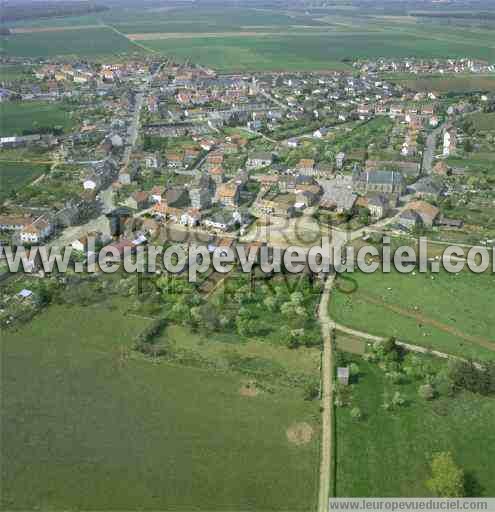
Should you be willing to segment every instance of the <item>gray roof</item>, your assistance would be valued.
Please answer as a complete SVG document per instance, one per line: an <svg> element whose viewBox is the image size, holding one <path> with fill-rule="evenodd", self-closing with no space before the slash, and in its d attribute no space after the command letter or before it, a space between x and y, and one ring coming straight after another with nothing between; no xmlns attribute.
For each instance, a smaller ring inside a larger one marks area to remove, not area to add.
<svg viewBox="0 0 495 512"><path fill-rule="evenodd" d="M368 171L366 174L367 182L373 184L382 184L386 185L388 184L392 185L401 183L403 180L402 174L396 171L376 170L378 171Z"/></svg>

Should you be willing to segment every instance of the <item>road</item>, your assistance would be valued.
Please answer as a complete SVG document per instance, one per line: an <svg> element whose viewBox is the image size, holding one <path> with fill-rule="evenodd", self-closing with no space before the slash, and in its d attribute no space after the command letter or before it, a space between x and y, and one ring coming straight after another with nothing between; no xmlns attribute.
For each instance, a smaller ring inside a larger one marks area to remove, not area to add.
<svg viewBox="0 0 495 512"><path fill-rule="evenodd" d="M435 155L436 143L438 135L441 133L445 125L445 123L431 132L427 137L427 138L423 155L422 168L422 172L424 175L428 175L432 173L433 167L433 163Z"/></svg>
<svg viewBox="0 0 495 512"><path fill-rule="evenodd" d="M328 309L331 291L333 287L335 279L335 275L329 275L326 281L319 307L319 318L323 340L322 369L322 390L321 399L322 421L320 472L320 476L318 502L318 512L327 512L330 489L331 472L333 453L333 445L332 441L333 435L333 376L334 368L331 323L329 318Z"/></svg>
<svg viewBox="0 0 495 512"><path fill-rule="evenodd" d="M68 245L75 240L84 237L89 233L97 231L101 232L105 235L110 236L110 231L108 219L105 215L114 209L112 185L99 193L103 208L102 213L99 217L90 220L85 224L78 226L72 226L66 229L49 245L61 247ZM145 85L141 91L137 93L131 125L129 126L127 143L121 163L122 167L129 165L131 156L138 140L140 125L140 115L147 92L153 79L154 75L150 75ZM161 67L159 67L155 73L159 73Z"/></svg>
<svg viewBox="0 0 495 512"><path fill-rule="evenodd" d="M332 332L334 324L329 315L329 304L332 290L337 276L333 273L327 277L318 310L318 314L323 340L322 367L321 373L322 385L321 405L322 415L322 425L320 471L320 476L318 502L318 512L327 512L332 478L332 461L334 456L333 435L334 414L333 399L333 377L334 373L333 346L333 339ZM361 229L350 233L333 231L331 244L335 250L340 249L349 241L362 236Z"/></svg>

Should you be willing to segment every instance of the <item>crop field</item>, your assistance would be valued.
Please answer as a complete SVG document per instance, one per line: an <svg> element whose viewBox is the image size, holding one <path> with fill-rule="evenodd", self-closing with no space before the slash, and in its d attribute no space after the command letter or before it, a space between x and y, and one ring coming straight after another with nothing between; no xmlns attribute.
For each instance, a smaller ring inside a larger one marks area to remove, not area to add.
<svg viewBox="0 0 495 512"><path fill-rule="evenodd" d="M60 55L69 55L89 57L108 56L119 54L128 54L143 51L123 36L109 28L83 28L75 30L60 30L26 33L19 33L2 38L2 53L10 56L21 57L50 57Z"/></svg>
<svg viewBox="0 0 495 512"><path fill-rule="evenodd" d="M332 297L330 308L331 315L337 322L372 334L384 336L394 336L404 341L438 350L455 355L482 360L495 360L495 319L490 302L493 291L494 277L489 274L473 274L467 271L456 274L440 273L435 275L427 274L400 274L394 271L389 274L378 272L371 274L354 273L351 277L357 286L356 292L348 294L336 290ZM349 284L345 280L342 284L344 291Z"/></svg>
<svg viewBox="0 0 495 512"><path fill-rule="evenodd" d="M439 397L432 401L426 401L418 396L418 383L405 383L398 386L393 386L378 365L368 363L359 358L354 358L361 372L356 385L352 385L352 406L336 409L337 497L422 497L431 495L425 484L430 474L429 464L433 454L443 451L450 451L458 465L465 471L467 496L493 496L495 492L495 454L493 450L495 439L491 421L495 413L495 399L474 395L466 392L453 397ZM392 394L399 389L407 401L405 406L395 411L385 411L382 406L386 393ZM359 407L364 418L359 421L352 419L350 414L351 407Z"/></svg>
<svg viewBox="0 0 495 512"><path fill-rule="evenodd" d="M3 450L2 497L4 509L97 510L307 510L315 507L318 463L318 414L317 404L294 398L290 392L251 394L242 392L242 377L234 372L220 372L169 364L163 361L156 364L129 350L134 336L148 324L146 319L126 314L129 299L113 299L109 302L85 306L52 305L30 323L2 336L2 444ZM302 423L315 429L304 445L291 436L294 426Z"/></svg>
<svg viewBox="0 0 495 512"><path fill-rule="evenodd" d="M30 66L16 65L0 65L0 81L10 81L17 80L21 79L25 77L30 77L30 73L32 68Z"/></svg>
<svg viewBox="0 0 495 512"><path fill-rule="evenodd" d="M36 133L37 129L52 128L59 126L65 129L69 129L73 124L70 114L62 104L35 101L19 103L12 102L0 104L0 136L6 136L23 135L24 130L32 133Z"/></svg>
<svg viewBox="0 0 495 512"><path fill-rule="evenodd" d="M474 122L474 126L477 130L484 131L495 131L495 113L480 113L478 114L474 114L470 119ZM492 158L492 160L495 159L494 155L490 155Z"/></svg>
<svg viewBox="0 0 495 512"><path fill-rule="evenodd" d="M481 76L449 76L443 77L439 76L429 77L411 77L395 75L386 76L393 81L399 83L416 91L435 91L441 93L462 93L484 91L491 92L495 91L495 75Z"/></svg>
<svg viewBox="0 0 495 512"><path fill-rule="evenodd" d="M16 191L31 182L45 171L46 167L42 165L36 165L24 163L8 163L0 161L0 201L4 200L11 192Z"/></svg>
<svg viewBox="0 0 495 512"><path fill-rule="evenodd" d="M295 33L288 35L254 35L250 37L224 37L220 34L214 37L204 38L196 37L188 38L147 40L144 45L165 54L182 59L190 58L221 70L237 69L242 70L266 70L270 69L283 70L338 69L342 67L342 60L357 57L404 57L412 55L419 57L443 57L465 55L467 50L463 44L444 41L435 41L403 34L386 33L350 34L343 32L341 34L317 35ZM492 59L495 55L495 49L479 47L472 48L473 55Z"/></svg>
<svg viewBox="0 0 495 512"><path fill-rule="evenodd" d="M493 61L495 57L493 33L487 30L459 28L454 32L442 25L427 25L387 19L331 15L319 18L317 14L297 14L290 12L246 8L206 9L114 9L99 14L69 18L37 20L31 24L33 32L21 33L4 39L4 52L10 55L23 56L78 55L93 57L151 49L181 59L190 58L223 71L244 70L296 70L341 69L343 59L375 57L446 57L469 56ZM29 22L17 24L17 29L29 31ZM141 47L131 42L145 39ZM79 28L77 34L72 30L60 30L64 28ZM34 31L41 28L54 30L45 32Z"/></svg>

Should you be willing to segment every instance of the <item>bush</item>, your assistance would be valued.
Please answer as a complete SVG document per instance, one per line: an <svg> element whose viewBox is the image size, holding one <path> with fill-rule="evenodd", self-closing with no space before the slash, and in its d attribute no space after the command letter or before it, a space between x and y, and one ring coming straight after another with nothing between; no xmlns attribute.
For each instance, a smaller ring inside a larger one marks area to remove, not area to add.
<svg viewBox="0 0 495 512"><path fill-rule="evenodd" d="M432 477L426 482L427 486L432 492L436 496L444 498L453 498L465 496L465 480L463 471L456 464L450 452L444 452L435 455L432 460L431 465Z"/></svg>
<svg viewBox="0 0 495 512"><path fill-rule="evenodd" d="M304 389L304 399L309 401L312 400L316 399L319 395L319 383L315 380L312 381L308 383L307 383Z"/></svg>

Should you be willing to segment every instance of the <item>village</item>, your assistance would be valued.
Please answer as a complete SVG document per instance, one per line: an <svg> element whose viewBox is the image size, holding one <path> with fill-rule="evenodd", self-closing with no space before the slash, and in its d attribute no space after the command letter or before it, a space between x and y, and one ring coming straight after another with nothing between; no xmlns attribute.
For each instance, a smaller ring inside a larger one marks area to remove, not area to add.
<svg viewBox="0 0 495 512"><path fill-rule="evenodd" d="M347 230L376 225L402 236L428 234L439 240L491 244L491 226L481 226L474 240L471 227L466 230L466 240L461 236L465 224L476 225L476 219L455 215L471 200L492 208L495 194L487 176L488 169L470 169L463 162L494 150L495 129L482 131L470 120L492 108L494 99L486 94L443 96L436 91L418 92L382 79L379 73L386 62L356 64L360 72L296 73L221 75L200 65L151 59L114 64L82 62L30 62L33 72L16 83L2 83L1 102L27 105L31 102L64 103L70 110L74 128L66 131L56 126L0 137L1 152L5 160L33 153L51 163L47 171L32 183L11 192L2 205L0 220L2 243L26 246L43 243L70 245L84 250L89 233L111 243L107 217L118 207L136 220L128 237L152 240L165 226L242 239L256 233L301 217L317 221L323 230L333 225ZM387 63L395 70L439 69L439 61ZM445 70L459 69L481 72L486 68L473 68L473 62L445 62Z"/></svg>

